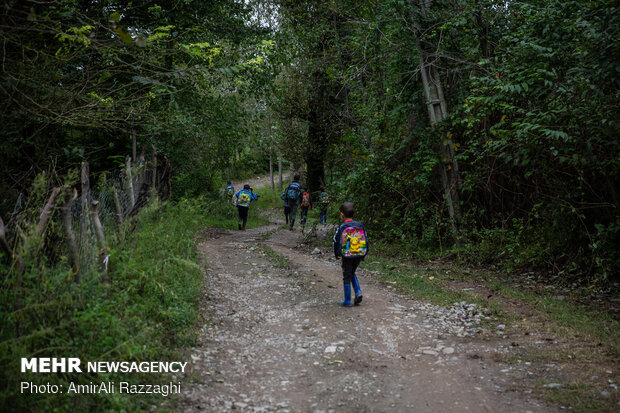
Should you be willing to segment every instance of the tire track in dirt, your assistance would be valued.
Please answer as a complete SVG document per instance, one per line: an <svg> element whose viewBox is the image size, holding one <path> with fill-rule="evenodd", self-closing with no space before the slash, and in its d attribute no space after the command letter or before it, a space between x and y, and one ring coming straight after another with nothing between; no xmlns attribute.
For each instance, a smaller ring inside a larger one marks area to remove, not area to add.
<svg viewBox="0 0 620 413"><path fill-rule="evenodd" d="M556 411L520 393L513 392L511 380L484 355L494 352L493 344L467 337L455 337L445 324L430 316L438 308L396 294L362 270L360 280L364 293L362 305L352 308L340 308L342 289L339 262L320 256L315 256L293 249L301 240L299 233L279 230L266 241L261 240L278 228L271 225L243 232L221 231L222 237L208 240L200 246L208 262L207 281L209 292L203 310L213 322L201 329L200 345L192 350L191 371L184 381L184 394L179 403L179 411L215 411L346 412L437 412L458 411L481 412L539 412ZM262 242L294 263L293 269L277 268L258 246Z"/></svg>

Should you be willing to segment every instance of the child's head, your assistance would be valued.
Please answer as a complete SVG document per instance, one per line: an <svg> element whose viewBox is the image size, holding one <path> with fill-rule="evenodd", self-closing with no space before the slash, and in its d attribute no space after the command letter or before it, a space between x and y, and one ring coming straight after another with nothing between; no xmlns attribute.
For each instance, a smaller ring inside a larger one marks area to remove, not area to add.
<svg viewBox="0 0 620 413"><path fill-rule="evenodd" d="M294 181L298 181L300 180L300 176L299 174L295 174L294 177L293 181L294 179Z"/></svg>
<svg viewBox="0 0 620 413"><path fill-rule="evenodd" d="M341 219L349 219L353 218L354 214L354 207L353 203L349 202L343 202L345 203L341 204L340 209Z"/></svg>
<svg viewBox="0 0 620 413"><path fill-rule="evenodd" d="M320 187L320 191L323 192L325 191L325 188L324 187Z"/></svg>
<svg viewBox="0 0 620 413"><path fill-rule="evenodd" d="M227 181L227 185L231 185L231 181Z"/></svg>
<svg viewBox="0 0 620 413"><path fill-rule="evenodd" d="M250 185L249 184L245 184L244 187L244 189L249 190L250 189Z"/></svg>

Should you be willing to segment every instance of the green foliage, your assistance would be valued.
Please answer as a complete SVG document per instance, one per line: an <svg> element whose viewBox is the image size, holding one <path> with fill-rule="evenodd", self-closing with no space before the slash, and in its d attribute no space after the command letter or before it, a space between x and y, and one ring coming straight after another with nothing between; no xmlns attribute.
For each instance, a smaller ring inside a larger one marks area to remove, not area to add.
<svg viewBox="0 0 620 413"><path fill-rule="evenodd" d="M74 284L65 266L47 267L42 263L32 263L24 277L22 289L9 288L15 280L11 277L3 278L0 296L1 326L0 347L1 381L6 384L0 392L1 405L20 410L58 411L75 410L143 410L159 402L161 398L145 395L96 394L76 395L29 394L25 397L15 390L21 381L67 385L71 381L82 384L93 382L122 380L137 383L164 381L170 378L155 375L123 374L20 374L18 360L22 357L79 357L82 361L113 360L143 361L148 360L182 360L180 349L193 343L193 331L203 274L200 266L194 241L196 230L206 222L204 211L197 202L182 201L175 204L154 205L141 212L134 223L137 229L110 253L110 286L105 285L94 270L83 275L81 284ZM13 305L19 293L24 297L23 307L15 312Z"/></svg>
<svg viewBox="0 0 620 413"><path fill-rule="evenodd" d="M436 0L429 2L354 2L343 0L330 3L324 15L302 2L284 2L286 15L296 23L304 13L314 13L313 29L300 34L299 66L324 63L313 54L312 39L339 58L324 68L330 79L339 82L347 100L342 112L335 111L337 135L325 155L333 181L328 183L340 198L356 202L361 217L377 237L402 243L401 253L424 255L455 251L479 263L501 263L508 270L527 268L549 271L567 282L582 281L602 286L617 283L618 218L620 169L617 119L620 78L618 74L618 16L611 1L525 1L521 2ZM420 59L435 66L444 92L448 118L439 124L431 126L419 69ZM450 219L442 174L446 169L457 176L455 184L460 200L454 222ZM313 84L311 79L292 76L280 86L297 92ZM295 92L300 101L283 105L305 113L313 95ZM448 144L455 155L452 162L439 148ZM297 112L288 110L289 130ZM455 249L456 233L463 248Z"/></svg>
<svg viewBox="0 0 620 413"><path fill-rule="evenodd" d="M3 76L0 82L0 97L3 127L0 133L0 174L16 178L0 181L0 191L5 195L0 202L0 214L10 212L19 194L29 188L36 172L53 168L63 171L87 160L93 173L114 168L116 157L131 154L132 137L136 136L138 152L154 143L160 156L166 156L177 179L173 192L179 197L214 188L218 175L228 168L226 176L234 176L237 168L252 172L259 168L254 165L245 169L246 160L234 158L236 153L245 151L260 130L259 119L264 108L254 104L274 77L273 44L269 32L251 20L252 9L249 4L232 0L196 1L180 2L159 2L155 5L142 2L98 3L62 2L51 7L44 5L7 4L3 19L11 22L4 31ZM251 160L264 158L252 155Z"/></svg>

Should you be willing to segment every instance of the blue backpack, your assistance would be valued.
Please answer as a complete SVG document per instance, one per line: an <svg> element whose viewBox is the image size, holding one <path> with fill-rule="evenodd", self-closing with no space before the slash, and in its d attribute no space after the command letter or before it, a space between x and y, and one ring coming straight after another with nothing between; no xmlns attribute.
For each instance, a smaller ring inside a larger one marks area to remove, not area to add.
<svg viewBox="0 0 620 413"><path fill-rule="evenodd" d="M288 187L286 191L286 195L288 199L295 200L299 197L302 187L298 182L292 182Z"/></svg>

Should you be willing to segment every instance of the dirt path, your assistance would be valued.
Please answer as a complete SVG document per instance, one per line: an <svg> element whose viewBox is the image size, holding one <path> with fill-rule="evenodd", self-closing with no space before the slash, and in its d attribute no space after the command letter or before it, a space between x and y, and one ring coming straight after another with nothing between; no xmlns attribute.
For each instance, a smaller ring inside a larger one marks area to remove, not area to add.
<svg viewBox="0 0 620 413"><path fill-rule="evenodd" d="M241 232L212 230L210 239L201 245L208 263L207 275L209 292L203 310L212 322L202 329L199 346L192 351L191 372L185 380L179 411L218 411L343 412L544 412L557 410L537 402L526 394L516 392L511 373L490 359L491 354L504 350L495 343L475 338L475 326L461 311L475 312L475 308L462 304L451 309L433 306L404 297L392 291L363 270L358 274L364 293L364 303L354 308L342 308L338 304L343 297L339 265L326 248L321 255L313 255L294 249L301 240L301 232L289 232L274 225ZM292 262L291 269L279 267L266 255L263 244Z"/></svg>

